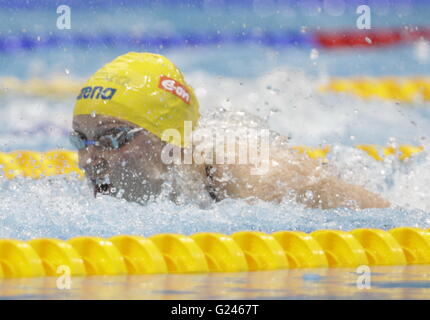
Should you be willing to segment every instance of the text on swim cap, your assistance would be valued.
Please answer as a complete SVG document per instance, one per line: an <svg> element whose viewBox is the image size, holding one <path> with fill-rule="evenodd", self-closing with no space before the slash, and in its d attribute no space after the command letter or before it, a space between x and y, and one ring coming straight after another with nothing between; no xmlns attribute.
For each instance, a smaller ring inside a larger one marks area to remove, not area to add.
<svg viewBox="0 0 430 320"><path fill-rule="evenodd" d="M163 76L160 76L159 88L172 93L182 99L185 103L189 104L190 102L190 95L186 88L179 82L166 76L162 75Z"/></svg>
<svg viewBox="0 0 430 320"><path fill-rule="evenodd" d="M93 87L89 86L81 89L81 91L78 97L77 96L77 100L82 99L100 99L109 100L113 97L117 90L118 89L110 88L104 88L100 86L97 86Z"/></svg>

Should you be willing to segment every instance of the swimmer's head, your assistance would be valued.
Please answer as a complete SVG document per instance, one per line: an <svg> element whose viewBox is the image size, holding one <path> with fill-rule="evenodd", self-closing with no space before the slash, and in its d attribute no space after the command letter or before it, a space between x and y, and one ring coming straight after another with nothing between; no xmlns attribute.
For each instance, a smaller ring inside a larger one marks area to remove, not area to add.
<svg viewBox="0 0 430 320"><path fill-rule="evenodd" d="M163 56L149 53L138 53L132 52L117 58L100 69L84 85L77 99L74 111L72 140L79 151L79 164L92 184L95 192L117 195L132 201L138 200L143 196L148 196L159 193L167 167L161 160L161 153L167 142L180 147L186 146L188 139L184 127L195 127L200 116L198 102L191 87L186 83L182 74L173 63ZM177 131L177 135L165 134L173 131Z"/></svg>
<svg viewBox="0 0 430 320"><path fill-rule="evenodd" d="M71 135L71 140L78 150L79 160L79 165L83 170L94 191L94 196L98 193L115 196L131 201L147 200L151 196L159 194L164 181L163 176L167 171L167 167L161 160L161 153L166 143L150 132L130 122L110 116L100 115L75 115L73 121L73 131Z"/></svg>
<svg viewBox="0 0 430 320"><path fill-rule="evenodd" d="M127 121L145 129L166 142L179 146L184 146L189 138L185 136L184 129L186 121L194 127L199 119L199 105L192 88L188 85L179 69L168 59L158 54L130 52L115 59L104 66L93 75L82 88L77 100L74 110L74 115L105 115ZM172 129L177 131L179 135L164 135Z"/></svg>

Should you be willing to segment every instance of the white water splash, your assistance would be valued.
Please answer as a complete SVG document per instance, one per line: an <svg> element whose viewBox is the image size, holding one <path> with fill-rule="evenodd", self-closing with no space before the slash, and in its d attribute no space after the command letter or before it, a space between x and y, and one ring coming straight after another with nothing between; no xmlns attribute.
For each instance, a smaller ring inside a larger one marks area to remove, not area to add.
<svg viewBox="0 0 430 320"><path fill-rule="evenodd" d="M60 176L35 180L20 178L13 180L0 179L0 237L27 239L39 237L53 237L65 239L80 235L110 236L118 234L138 234L146 236L167 232L190 234L202 231L229 233L241 230L258 230L269 232L280 230L297 230L310 231L326 228L348 230L361 227L370 227L387 229L400 226L415 226L425 228L430 227L430 191L426 183L430 180L430 158L427 151L405 162L393 158L379 163L353 146L362 142L386 145L394 139L396 143L422 144L429 139L430 114L428 106L404 106L385 101L365 101L346 95L321 95L314 89L323 79L314 79L297 70L281 69L254 79L221 78L200 72L189 75L187 79L197 90L203 115L201 125L215 127L249 125L259 128L269 128L291 138L290 145L331 145L329 160L342 178L349 182L362 185L386 198L393 204L393 208L356 211L351 209L311 210L286 200L280 204L257 202L249 203L244 200L226 200L203 209L191 201L187 204L176 205L162 198L143 206L104 196L95 199L84 181ZM73 100L60 102L41 98L26 99L9 96L3 98L2 117L0 121L0 147L6 151L18 149L43 150L58 148L71 148L64 133L70 130ZM39 127L56 127L57 131L35 130Z"/></svg>

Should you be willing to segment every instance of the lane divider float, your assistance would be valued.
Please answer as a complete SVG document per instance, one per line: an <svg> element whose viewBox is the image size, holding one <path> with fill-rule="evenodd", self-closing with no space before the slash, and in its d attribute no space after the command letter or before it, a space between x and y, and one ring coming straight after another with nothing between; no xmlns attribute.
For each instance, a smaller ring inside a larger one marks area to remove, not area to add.
<svg viewBox="0 0 430 320"><path fill-rule="evenodd" d="M430 101L430 78L426 77L396 78L398 77L372 78L364 77L366 78L333 78L328 81L328 83L322 85L317 89L322 92L348 93L364 99L372 99L377 98L385 100L392 100L400 102L412 103L417 102L426 102Z"/></svg>
<svg viewBox="0 0 430 320"><path fill-rule="evenodd" d="M79 48L124 48L136 50L148 49L158 51L162 49L188 47L202 47L218 45L252 43L269 47L314 47L327 49L350 48L356 47L367 48L376 48L411 43L430 39L430 28L422 27L409 28L404 26L403 28L383 28L371 30L356 30L352 29L329 31L311 30L304 32L295 30L273 31L269 30L256 32L247 30L195 32L191 31L185 31L180 34L176 33L144 32L120 32L104 31L92 33L84 32L75 32L68 34L35 34L29 33L0 35L0 52L7 53L13 53L21 51L30 51L43 48L50 49L57 49L66 47Z"/></svg>
<svg viewBox="0 0 430 320"><path fill-rule="evenodd" d="M78 80L72 80L65 77L58 77L46 79L38 78L31 78L27 80L22 80L15 77L4 77L0 79L0 95L3 95L11 93L17 93L21 96L24 96L52 97L56 99L67 98L79 95L80 90L85 82L85 80L80 81Z"/></svg>
<svg viewBox="0 0 430 320"><path fill-rule="evenodd" d="M374 78L370 77L352 78L331 78L326 83L317 85L316 90L323 93L333 92L336 93L346 93L354 95L367 100L377 98L385 100L391 100L408 103L421 102L426 102L430 101L430 78L417 76L415 77L384 77ZM25 81L15 77L4 77L0 79L0 96L10 94L18 94L22 96L51 97L57 99L72 98L78 96L81 89L86 80L71 79L66 77L59 77L43 79L41 78L32 78Z"/></svg>
<svg viewBox="0 0 430 320"><path fill-rule="evenodd" d="M355 47L368 48L412 43L416 41L422 41L430 38L430 29L423 27L409 28L406 27L402 28L384 28L369 30L346 30L324 31L317 31L314 36L316 42L322 47L330 49L346 48Z"/></svg>
<svg viewBox="0 0 430 320"><path fill-rule="evenodd" d="M65 241L57 239L36 239L25 241L10 239L0 239L0 278L22 278L52 276L58 276L58 271L68 267L72 276L144 274L234 272L274 270L302 268L354 268L362 265L375 266L396 266L420 264L430 264L430 230L408 227L401 227L386 231L379 229L356 229L348 232L339 230L318 230L308 234L300 231L279 231L271 234L255 231L241 231L228 235L217 233L197 233L190 236L178 234L158 234L149 238L133 235L125 235L115 236L109 239L85 236L73 238Z"/></svg>
<svg viewBox="0 0 430 320"><path fill-rule="evenodd" d="M312 33L304 33L295 30L277 31L248 32L243 30L230 32L226 31L223 32L219 31L199 32L185 31L181 33L131 32L124 32L126 33L105 31L96 33L80 32L75 32L67 35L55 34L35 34L27 33L20 35L0 35L0 52L9 53L46 48L50 48L57 49L65 47L78 48L104 48L108 47L115 48L125 48L139 51L143 50L158 51L162 49L188 47L200 47L227 44L234 44L253 43L264 46L275 47L299 47L316 46L318 45Z"/></svg>
<svg viewBox="0 0 430 320"><path fill-rule="evenodd" d="M32 178L40 178L44 176L60 175L61 174L76 175L79 177L83 177L84 175L83 171L78 167L78 155L76 152L67 150L53 150L46 152L24 151L14 151L7 153L0 152L0 174L3 173L6 178L11 179L18 176L22 176Z"/></svg>
<svg viewBox="0 0 430 320"><path fill-rule="evenodd" d="M0 152L0 176L3 175L7 178L10 179L20 176L37 179L47 176L59 175L63 174L76 176L80 178L84 177L84 173L78 166L78 155L75 151L65 150L55 150L44 152L20 150L7 153ZM395 147L389 146L387 147L369 144L356 145L355 148L362 150L375 160L382 161L390 157L394 157L402 161L407 160L424 151L424 146L402 145ZM310 158L319 158L326 159L329 154L330 150L329 146L318 148L306 146L293 146L292 148L298 152L303 154L307 154Z"/></svg>

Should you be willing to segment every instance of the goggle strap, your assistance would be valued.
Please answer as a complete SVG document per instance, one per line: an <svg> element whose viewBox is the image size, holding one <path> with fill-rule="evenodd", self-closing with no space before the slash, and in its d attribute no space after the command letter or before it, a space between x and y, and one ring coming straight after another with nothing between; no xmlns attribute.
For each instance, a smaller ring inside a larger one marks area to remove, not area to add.
<svg viewBox="0 0 430 320"><path fill-rule="evenodd" d="M100 145L99 141L97 140L86 140L75 135L71 135L70 138L72 139L72 143L75 144L78 149L81 149L86 147L90 145L94 145L96 146ZM126 138L127 139L131 138L134 134L144 129L142 128L135 128L128 131L122 131L115 137L109 137L111 141L112 145L114 149L118 149L119 147L119 143L118 139L120 138L122 134L126 133L125 139Z"/></svg>
<svg viewBox="0 0 430 320"><path fill-rule="evenodd" d="M144 129L142 128L135 128L127 132L127 135L134 134Z"/></svg>

